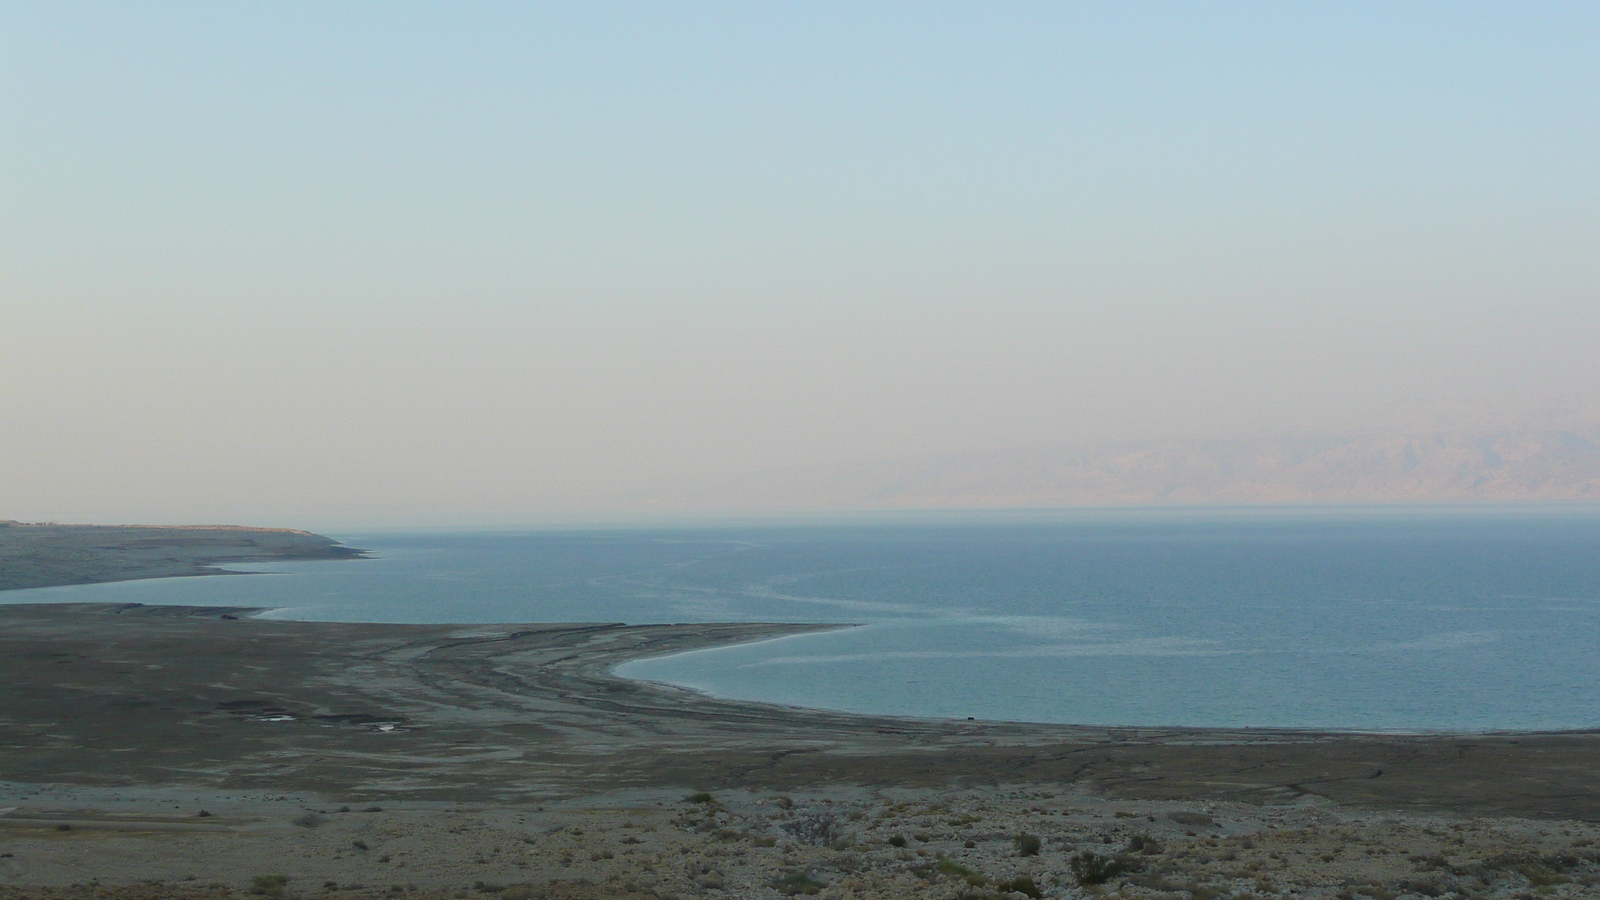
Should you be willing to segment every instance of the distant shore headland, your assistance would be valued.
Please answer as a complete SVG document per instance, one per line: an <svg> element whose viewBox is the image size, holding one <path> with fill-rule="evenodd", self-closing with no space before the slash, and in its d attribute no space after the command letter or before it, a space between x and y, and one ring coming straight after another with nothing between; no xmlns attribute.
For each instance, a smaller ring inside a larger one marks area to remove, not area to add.
<svg viewBox="0 0 1600 900"><path fill-rule="evenodd" d="M311 532L288 529L223 525L70 525L0 520L0 590L8 590L167 577L227 574L220 566L231 563L361 558L364 552Z"/></svg>

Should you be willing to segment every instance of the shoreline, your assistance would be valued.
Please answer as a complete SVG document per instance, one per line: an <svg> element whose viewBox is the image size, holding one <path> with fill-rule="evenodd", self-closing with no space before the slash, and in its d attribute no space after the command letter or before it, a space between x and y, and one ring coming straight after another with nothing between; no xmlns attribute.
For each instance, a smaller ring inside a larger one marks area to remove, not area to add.
<svg viewBox="0 0 1600 900"><path fill-rule="evenodd" d="M959 718L858 712L834 707L780 703L776 701L744 699L669 681L625 675L616 670L635 662L662 660L693 653L768 642L806 634L863 627L854 623L819 625L815 631L755 638L730 644L719 644L673 651L659 656L644 656L616 663L606 674L621 680L691 693L709 700L750 704L800 712L813 711L869 718L886 718L934 722L971 722L1005 725L1117 730L1154 730L1163 732L1246 733L1367 737L1502 737L1600 734L1600 725L1559 729L1372 729L1301 726L1240 725L1232 726L1042 722L1028 719Z"/></svg>
<svg viewBox="0 0 1600 900"><path fill-rule="evenodd" d="M1122 897L1289 895L1311 900L1404 894L1515 897L1539 887L1548 898L1580 897L1600 883L1600 735L1589 733L1394 736L1249 729L1106 728L871 716L725 700L612 673L630 659L830 628L822 625L726 624L632 626L603 623L445 626L319 623L249 617L249 608L76 604L0 604L0 894L0 900L240 900L276 883L282 896L584 900L751 897L772 900L813 890L823 900L1090 899L1100 887L1078 885L1073 861L1086 853L1125 868L1105 884Z"/></svg>
<svg viewBox="0 0 1600 900"><path fill-rule="evenodd" d="M1600 820L1600 773L1591 765L1600 737L1595 731L1407 735L1288 729L1104 727L866 715L720 699L691 689L625 678L612 670L626 661L751 640L820 631L834 626L753 623L631 626L611 623L441 626L322 623L253 618L243 608L81 604L0 605L0 682L16 688L0 696L0 717L16 736L0 749L0 769L14 781L91 785L181 781L196 785L275 785L277 789L457 800L546 799L614 788L693 784L731 788L788 788L829 780L924 786L1072 778L1109 797L1262 800L1316 796L1347 805L1477 814L1547 815ZM471 759L452 758L462 744L478 748Z"/></svg>

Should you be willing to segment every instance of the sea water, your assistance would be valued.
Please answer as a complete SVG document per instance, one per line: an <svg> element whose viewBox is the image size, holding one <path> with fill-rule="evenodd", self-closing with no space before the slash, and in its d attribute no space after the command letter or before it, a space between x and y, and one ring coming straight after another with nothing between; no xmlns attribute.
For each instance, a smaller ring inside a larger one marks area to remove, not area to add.
<svg viewBox="0 0 1600 900"><path fill-rule="evenodd" d="M6 592L0 602L93 601L261 606L278 619L388 622L828 622L859 627L628 663L620 673L742 699L882 714L1094 724L1466 731L1600 728L1600 512L1594 506L1512 509L1111 510L1027 515L946 514L794 523L432 534L406 533L333 535L375 553L374 560L241 566L256 576L176 579Z"/></svg>

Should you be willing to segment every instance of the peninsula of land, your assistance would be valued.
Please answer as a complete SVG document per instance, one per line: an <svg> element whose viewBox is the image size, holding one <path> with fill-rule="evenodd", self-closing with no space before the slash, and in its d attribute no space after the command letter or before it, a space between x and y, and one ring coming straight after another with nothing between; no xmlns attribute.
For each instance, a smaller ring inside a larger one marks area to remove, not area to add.
<svg viewBox="0 0 1600 900"><path fill-rule="evenodd" d="M98 583L164 577L230 574L220 566L231 563L359 558L363 554L332 539L308 532L287 529L232 526L112 526L37 524L0 520L0 590Z"/></svg>

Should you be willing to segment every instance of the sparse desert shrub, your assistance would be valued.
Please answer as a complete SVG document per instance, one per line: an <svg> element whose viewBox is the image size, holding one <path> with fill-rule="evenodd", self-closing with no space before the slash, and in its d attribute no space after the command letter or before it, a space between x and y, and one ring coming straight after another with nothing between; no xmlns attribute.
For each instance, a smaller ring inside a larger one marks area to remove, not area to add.
<svg viewBox="0 0 1600 900"><path fill-rule="evenodd" d="M1128 840L1128 850L1146 855L1153 855L1160 854L1163 849L1161 844L1151 836L1143 833L1136 833Z"/></svg>
<svg viewBox="0 0 1600 900"><path fill-rule="evenodd" d="M1037 900L1042 897L1042 892L1031 876L1021 875L1007 881L1001 882L996 885L1001 892L1019 892Z"/></svg>
<svg viewBox="0 0 1600 900"><path fill-rule="evenodd" d="M1100 885L1122 873L1123 866L1116 858L1102 856L1086 849L1069 859L1069 868L1077 882L1083 886Z"/></svg>
<svg viewBox="0 0 1600 900"><path fill-rule="evenodd" d="M953 860L947 858L939 860L933 868L941 874L950 875L962 878L967 883L972 886L981 886L987 883L987 879L977 873L973 870Z"/></svg>
<svg viewBox="0 0 1600 900"><path fill-rule="evenodd" d="M1531 887L1538 888L1568 883L1571 879L1561 875L1544 866L1532 863L1528 863L1515 866L1516 870L1526 878Z"/></svg>
<svg viewBox="0 0 1600 900"><path fill-rule="evenodd" d="M709 804L715 802L715 798L711 793L702 791L693 793L688 795L683 798L684 802L698 804Z"/></svg>
<svg viewBox="0 0 1600 900"><path fill-rule="evenodd" d="M828 814L815 814L797 817L782 824L781 828L803 842L820 846L832 845L840 841L843 836L836 817Z"/></svg>
<svg viewBox="0 0 1600 900"><path fill-rule="evenodd" d="M787 896L818 894L826 885L815 880L805 873L794 872L775 880L770 883L778 892Z"/></svg>
<svg viewBox="0 0 1600 900"><path fill-rule="evenodd" d="M907 844L907 839L902 835L897 834L892 836L888 839L888 843L892 846L898 848L904 848Z"/></svg>
<svg viewBox="0 0 1600 900"><path fill-rule="evenodd" d="M1041 841L1038 836L1026 833L1022 833L1012 839L1019 856L1036 856L1041 851Z"/></svg>
<svg viewBox="0 0 1600 900"><path fill-rule="evenodd" d="M289 880L287 876L280 874L255 876L248 893L262 896L275 897L282 897Z"/></svg>
<svg viewBox="0 0 1600 900"><path fill-rule="evenodd" d="M321 816L313 812L307 812L291 821L295 826L311 829L315 829L324 823L325 819Z"/></svg>

